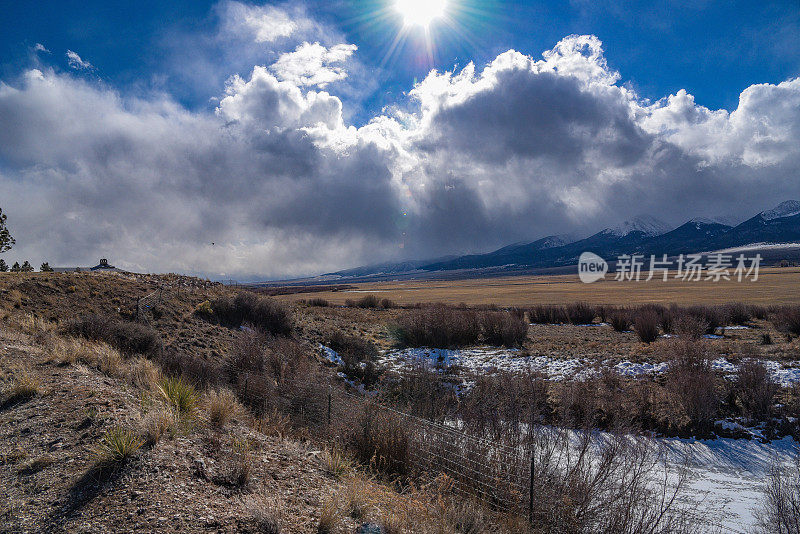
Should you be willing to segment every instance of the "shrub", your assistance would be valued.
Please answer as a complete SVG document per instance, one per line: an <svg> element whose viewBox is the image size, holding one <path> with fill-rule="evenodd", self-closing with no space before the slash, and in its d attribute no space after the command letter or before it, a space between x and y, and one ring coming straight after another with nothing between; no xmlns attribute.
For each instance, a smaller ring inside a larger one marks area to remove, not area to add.
<svg viewBox="0 0 800 534"><path fill-rule="evenodd" d="M752 359L747 359L740 364L736 374L736 381L735 390L743 409L744 415L751 420L764 421L769 416L778 387L777 383L773 380L767 368L762 362Z"/></svg>
<svg viewBox="0 0 800 534"><path fill-rule="evenodd" d="M380 306L380 307L384 309L391 309L396 307L396 303L388 298L381 299Z"/></svg>
<svg viewBox="0 0 800 534"><path fill-rule="evenodd" d="M681 338L689 340L699 340L709 329L708 323L701 318L694 315L686 314L680 314L674 322L674 332Z"/></svg>
<svg viewBox="0 0 800 534"><path fill-rule="evenodd" d="M129 363L127 374L130 382L135 386L144 390L154 390L160 379L160 369L151 361L141 357L133 358Z"/></svg>
<svg viewBox="0 0 800 534"><path fill-rule="evenodd" d="M166 433L174 433L176 429L177 421L175 414L171 408L162 408L148 412L143 419L141 425L141 430L144 437L144 442L149 446L154 446Z"/></svg>
<svg viewBox="0 0 800 534"><path fill-rule="evenodd" d="M206 403L208 411L208 421L214 427L219 429L225 426L230 419L236 414L238 404L234 395L230 390L224 389L212 390L206 394Z"/></svg>
<svg viewBox="0 0 800 534"><path fill-rule="evenodd" d="M41 386L39 380L31 374L25 371L19 370L12 373L10 386L5 393L2 405L9 405L27 401L39 394Z"/></svg>
<svg viewBox="0 0 800 534"><path fill-rule="evenodd" d="M378 355L378 351L374 344L367 340L337 331L330 335L326 342L328 346L338 353L342 361L342 370L349 377L360 380L368 387L372 386L383 372L374 362Z"/></svg>
<svg viewBox="0 0 800 534"><path fill-rule="evenodd" d="M685 341L668 344L666 351L671 356L665 378L665 387L677 409L671 422L675 426L686 428L694 428L702 431L708 429L716 416L720 402L717 386L718 379L711 365L710 355L707 348L701 343ZM685 421L680 421L681 415L685 416Z"/></svg>
<svg viewBox="0 0 800 534"><path fill-rule="evenodd" d="M94 315L86 315L67 322L64 328L65 334L97 341L104 341L128 356L138 354L149 356L157 355L162 349L162 343L157 333L153 328L137 323L121 321L113 318Z"/></svg>
<svg viewBox="0 0 800 534"><path fill-rule="evenodd" d="M617 309L610 313L609 317L609 321L613 329L618 332L623 332L628 330L630 326L631 322L630 311L623 309Z"/></svg>
<svg viewBox="0 0 800 534"><path fill-rule="evenodd" d="M341 520L338 502L334 497L329 497L324 500L320 513L320 518L317 527L317 534L333 534L336 530Z"/></svg>
<svg viewBox="0 0 800 534"><path fill-rule="evenodd" d="M412 368L403 373L397 380L390 381L382 388L382 392L386 399L410 413L434 421L441 421L452 413L457 400L452 384L446 383L437 370L425 362L412 363Z"/></svg>
<svg viewBox="0 0 800 534"><path fill-rule="evenodd" d="M246 440L237 438L233 440L232 445L230 470L227 477L227 482L235 486L242 487L247 486L251 480L253 459L250 445Z"/></svg>
<svg viewBox="0 0 800 534"><path fill-rule="evenodd" d="M658 449L645 439L611 435L604 439L599 439L591 432L574 432L548 427L538 428L533 438L532 481L535 498L532 504L531 523L536 526L536 532L572 532L679 533L690 532L690 510L680 507L680 493L686 476L672 471L664 464L660 464Z"/></svg>
<svg viewBox="0 0 800 534"><path fill-rule="evenodd" d="M338 449L325 449L319 457L321 468L327 473L337 479L341 478L353 471L353 463L347 455Z"/></svg>
<svg viewBox="0 0 800 534"><path fill-rule="evenodd" d="M399 415L381 410L373 405L367 405L352 428L348 441L357 458L361 463L387 475L405 476L410 473L411 461L410 440L407 431Z"/></svg>
<svg viewBox="0 0 800 534"><path fill-rule="evenodd" d="M743 303L733 303L725 305L722 310L724 317L724 323L727 325L742 325L751 320L751 311L749 307Z"/></svg>
<svg viewBox="0 0 800 534"><path fill-rule="evenodd" d="M252 495L247 498L245 504L249 511L249 515L254 525L255 532L262 534L281 534L285 522L284 513L281 503L276 499L262 494L260 495Z"/></svg>
<svg viewBox="0 0 800 534"><path fill-rule="evenodd" d="M173 349L167 349L160 352L155 359L160 365L165 374L172 376L181 376L186 381L190 383L195 384L199 387L215 387L221 382L221 370L219 365L205 360L199 357L179 352Z"/></svg>
<svg viewBox="0 0 800 534"><path fill-rule="evenodd" d="M524 319L507 312L498 312L489 311L483 312L478 315L484 342L490 345L512 347L521 346L525 341L527 337L528 325Z"/></svg>
<svg viewBox="0 0 800 534"><path fill-rule="evenodd" d="M98 464L119 464L125 462L139 450L144 443L132 430L121 427L115 427L106 432L95 450L95 456Z"/></svg>
<svg viewBox="0 0 800 534"><path fill-rule="evenodd" d="M209 320L213 318L215 314L211 304L208 300L206 300L199 304L195 311L197 315L207 320Z"/></svg>
<svg viewBox="0 0 800 534"><path fill-rule="evenodd" d="M531 372L525 373L504 371L491 375L481 375L476 377L473 387L462 395L458 404L458 416L471 433L490 436L497 440L522 435L525 429L530 429L535 425L544 423L550 414L548 403L548 384L543 375Z"/></svg>
<svg viewBox="0 0 800 534"><path fill-rule="evenodd" d="M768 317L768 311L766 307L759 305L749 305L749 311L752 317L756 319L763 320Z"/></svg>
<svg viewBox="0 0 800 534"><path fill-rule="evenodd" d="M377 296L369 294L356 301L356 306L360 308L375 308L379 307L380 302Z"/></svg>
<svg viewBox="0 0 800 534"><path fill-rule="evenodd" d="M684 315L688 315L695 318L698 323L704 323L706 326L706 334L713 334L718 328L724 324L724 317L720 308L711 306L692 306L684 309Z"/></svg>
<svg viewBox="0 0 800 534"><path fill-rule="evenodd" d="M161 381L157 388L164 400L180 414L187 414L191 413L195 410L198 399L198 395L195 388L181 377L167 377Z"/></svg>
<svg viewBox="0 0 800 534"><path fill-rule="evenodd" d="M660 320L658 313L654 310L649 309L645 309L636 314L633 327L634 330L640 340L645 343L651 343L658 339L659 333L658 327Z"/></svg>
<svg viewBox="0 0 800 534"><path fill-rule="evenodd" d="M429 347L444 348L461 347L478 343L480 334L480 327L475 312L468 310L459 310L440 305L435 305L429 307L411 310L401 316L391 330L394 338L400 346L409 347Z"/></svg>
<svg viewBox="0 0 800 534"><path fill-rule="evenodd" d="M587 324L591 324L597 314L596 308L586 303L578 302L566 306L565 310L566 316L569 322L576 325Z"/></svg>
<svg viewBox="0 0 800 534"><path fill-rule="evenodd" d="M291 334L293 323L290 311L285 305L267 297L263 297L251 292L244 291L231 295L227 295L214 300L211 305L216 317L222 324L233 327L239 327L246 323L273 335L280 335L287 336Z"/></svg>
<svg viewBox="0 0 800 534"><path fill-rule="evenodd" d="M567 322L567 316L564 308L560 306L548 305L537 305L528 310L530 322L536 324L561 324Z"/></svg>
<svg viewBox="0 0 800 534"><path fill-rule="evenodd" d="M772 321L777 329L790 335L800 336L800 306L785 306L780 308L774 313Z"/></svg>
<svg viewBox="0 0 800 534"><path fill-rule="evenodd" d="M343 504L347 515L356 520L362 520L366 518L372 507L371 502L371 498L372 489L367 482L360 478L353 478L348 480L345 485L343 492Z"/></svg>
<svg viewBox="0 0 800 534"><path fill-rule="evenodd" d="M793 465L789 467L782 465L778 459L774 459L770 467L762 499L761 506L756 515L761 532L765 533L794 534L800 532L800 460L795 458Z"/></svg>
<svg viewBox="0 0 800 534"><path fill-rule="evenodd" d="M316 298L312 298L307 301L307 305L313 307L327 307L329 306L329 302L325 299L318 297Z"/></svg>

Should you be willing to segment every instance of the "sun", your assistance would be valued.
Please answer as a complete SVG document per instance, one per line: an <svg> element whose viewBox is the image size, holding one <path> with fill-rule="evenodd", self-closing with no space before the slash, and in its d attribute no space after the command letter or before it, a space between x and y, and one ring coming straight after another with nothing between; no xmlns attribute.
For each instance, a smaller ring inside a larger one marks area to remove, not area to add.
<svg viewBox="0 0 800 534"><path fill-rule="evenodd" d="M410 26L421 26L426 28L436 19L444 16L447 8L447 0L395 0L395 8L404 18L405 25Z"/></svg>

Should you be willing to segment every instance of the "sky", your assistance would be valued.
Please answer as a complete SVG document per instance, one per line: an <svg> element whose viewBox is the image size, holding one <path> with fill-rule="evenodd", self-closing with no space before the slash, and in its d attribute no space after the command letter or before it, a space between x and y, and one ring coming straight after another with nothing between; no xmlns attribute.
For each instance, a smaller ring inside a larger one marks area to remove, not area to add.
<svg viewBox="0 0 800 534"><path fill-rule="evenodd" d="M512 2L499 0L384 0L263 3L189 0L169 2L15 2L5 4L0 24L0 204L17 244L3 259L55 265L92 265L102 256L127 269L248 280L305 276L377 262L480 252L553 234L584 235L646 213L676 226L693 216L747 218L784 200L800 197L800 1L631 1Z"/></svg>

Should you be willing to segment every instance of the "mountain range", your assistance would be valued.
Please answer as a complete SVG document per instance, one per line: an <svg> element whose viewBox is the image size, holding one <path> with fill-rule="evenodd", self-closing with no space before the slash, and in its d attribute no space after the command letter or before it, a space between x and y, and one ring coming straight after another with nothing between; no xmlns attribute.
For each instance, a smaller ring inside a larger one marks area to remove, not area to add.
<svg viewBox="0 0 800 534"><path fill-rule="evenodd" d="M586 238L577 240L564 236L548 236L531 242L513 244L488 253L441 258L427 261L423 260L389 263L358 268L324 275L327 279L336 278L369 277L407 273L436 273L460 270L483 270L487 269L512 271L536 268L551 268L576 264L581 252L590 251L608 260L624 254L662 255L673 256L684 254L707 252L750 246L758 249L758 245L795 244L795 249L800 247L800 201L788 200L769 210L764 211L735 226L716 220L704 218L694 218L674 229L654 217L643 215L616 226L604 229Z"/></svg>

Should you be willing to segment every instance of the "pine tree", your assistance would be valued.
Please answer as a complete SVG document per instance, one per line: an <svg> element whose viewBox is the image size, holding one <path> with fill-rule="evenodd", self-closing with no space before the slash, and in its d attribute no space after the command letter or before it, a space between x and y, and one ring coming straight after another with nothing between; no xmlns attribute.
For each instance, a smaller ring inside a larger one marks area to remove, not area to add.
<svg viewBox="0 0 800 534"><path fill-rule="evenodd" d="M2 213L2 209L0 209L0 253L8 251L15 244L15 240L10 234L6 226L6 222L7 216Z"/></svg>
<svg viewBox="0 0 800 534"><path fill-rule="evenodd" d="M28 262L30 261L25 260L21 268L22 273L23 272L33 272L34 270L33 266Z"/></svg>
<svg viewBox="0 0 800 534"><path fill-rule="evenodd" d="M53 269L50 267L48 262L45 262L41 264L40 271L43 272L53 272Z"/></svg>
<svg viewBox="0 0 800 534"><path fill-rule="evenodd" d="M21 270L21 268L19 262L15 262L12 266L11 268L11 272L20 272Z"/></svg>
<svg viewBox="0 0 800 534"><path fill-rule="evenodd" d="M8 272L9 268L5 260L1 259L0 260L0 272Z"/></svg>

